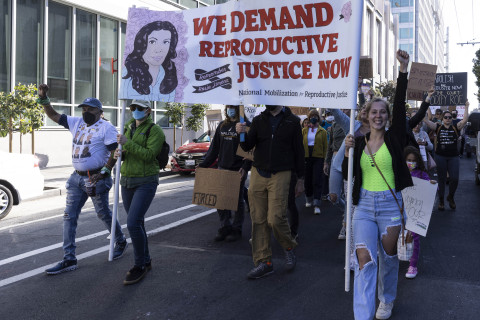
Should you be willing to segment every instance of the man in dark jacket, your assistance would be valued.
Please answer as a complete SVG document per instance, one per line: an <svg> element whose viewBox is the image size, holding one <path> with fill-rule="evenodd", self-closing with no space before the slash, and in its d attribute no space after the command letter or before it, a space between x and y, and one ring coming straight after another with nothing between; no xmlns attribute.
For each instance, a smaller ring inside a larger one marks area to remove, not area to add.
<svg viewBox="0 0 480 320"><path fill-rule="evenodd" d="M267 105L265 111L253 119L249 132L245 134L245 141L240 144L244 151L248 151L255 148L253 165L248 193L252 223L252 251L255 267L246 275L251 279L256 279L267 275L273 272L272 255L270 241L272 229L276 239L285 250L287 271L292 271L296 263L296 258L292 250L298 245L292 237L286 216L287 203L292 170L297 174L298 180L296 187L296 195L300 194L303 190L304 176L304 152L300 122L299 118L294 115L289 108L275 105ZM238 134L245 132L245 123L240 123L236 126Z"/></svg>

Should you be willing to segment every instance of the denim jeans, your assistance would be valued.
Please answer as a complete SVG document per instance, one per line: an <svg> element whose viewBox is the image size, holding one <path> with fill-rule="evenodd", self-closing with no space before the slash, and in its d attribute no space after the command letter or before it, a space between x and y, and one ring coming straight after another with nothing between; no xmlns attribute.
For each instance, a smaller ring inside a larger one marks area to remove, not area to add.
<svg viewBox="0 0 480 320"><path fill-rule="evenodd" d="M241 233L244 220L244 195L245 189L244 191L245 182L248 174L247 172L241 180L238 200L237 211L234 211L234 217L232 222L232 210L224 210L218 209L217 211L219 216L221 228L230 228ZM225 171L229 169L218 168Z"/></svg>
<svg viewBox="0 0 480 320"><path fill-rule="evenodd" d="M144 223L144 217L155 195L157 189L158 183L154 182L142 184L134 188L121 187L122 198L124 207L127 214L127 226L132 242L134 253L135 266L143 267L146 263L151 261L149 253L147 236Z"/></svg>
<svg viewBox="0 0 480 320"><path fill-rule="evenodd" d="M67 197L66 202L66 206L64 215L63 238L64 260L76 260L75 252L76 246L75 241L78 218L82 208L88 198L85 186L85 182L89 177L80 176L77 172L73 172L68 180L66 184ZM108 177L98 181L95 187L96 191L96 195L91 198L97 214L98 218L102 220L107 230L110 232L112 221L112 213L109 207L109 191L112 186L112 177ZM125 238L122 232L119 222L116 221L115 243L123 242Z"/></svg>
<svg viewBox="0 0 480 320"><path fill-rule="evenodd" d="M394 301L396 296L398 277L399 265L397 254L390 256L386 254L382 244L382 237L387 234L387 228L401 226L401 215L395 199L389 190L378 192L371 192L362 188L361 190L359 203L356 207L353 219L354 239L356 249L363 248L367 249L371 259L360 271L357 254L355 257L354 302L354 311L355 319L373 319L375 314L375 294L377 278L377 248L380 255L378 258L378 296L379 300L385 303L390 303ZM401 192L397 192L396 195L400 202L402 198Z"/></svg>

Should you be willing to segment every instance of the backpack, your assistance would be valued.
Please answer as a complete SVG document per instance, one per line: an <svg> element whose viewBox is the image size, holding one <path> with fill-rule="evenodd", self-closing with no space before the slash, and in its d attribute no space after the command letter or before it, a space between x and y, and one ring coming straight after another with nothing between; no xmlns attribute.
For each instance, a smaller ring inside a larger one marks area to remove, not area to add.
<svg viewBox="0 0 480 320"><path fill-rule="evenodd" d="M166 165L168 164L170 147L166 140L165 140L159 153L156 157L160 170L165 169ZM145 133L146 139L148 140L151 128L156 124L152 123Z"/></svg>

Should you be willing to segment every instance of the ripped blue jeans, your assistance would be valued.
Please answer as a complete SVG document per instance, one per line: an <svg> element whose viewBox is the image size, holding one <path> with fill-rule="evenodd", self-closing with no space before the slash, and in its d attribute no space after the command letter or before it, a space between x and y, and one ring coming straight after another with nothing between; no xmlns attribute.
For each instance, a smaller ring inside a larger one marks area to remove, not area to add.
<svg viewBox="0 0 480 320"><path fill-rule="evenodd" d="M85 203L89 197L86 192L85 183L88 177L81 176L77 173L73 172L67 182L66 187L67 194L66 205L63 221L63 238L64 260L76 260L75 250L76 248L75 238L79 215ZM112 221L112 213L109 207L109 191L112 186L112 177L107 177L96 182L96 195L91 198L93 204L98 217L103 223L106 229L110 232ZM118 220L116 224L115 243L123 242L125 238Z"/></svg>
<svg viewBox="0 0 480 320"><path fill-rule="evenodd" d="M377 252L379 253L378 260L378 299L386 304L392 302L396 299L399 265L396 247L399 233L401 229L401 215L395 199L389 190L378 192L368 191L362 188L360 192L360 200L355 209L355 214L353 219L354 241L357 252L355 256L354 301L354 313L355 319L373 319L375 314L375 293L377 285ZM369 258L360 270L359 254L364 248L368 251ZM401 192L396 192L397 200L402 201ZM388 243L388 248L384 248L384 243Z"/></svg>

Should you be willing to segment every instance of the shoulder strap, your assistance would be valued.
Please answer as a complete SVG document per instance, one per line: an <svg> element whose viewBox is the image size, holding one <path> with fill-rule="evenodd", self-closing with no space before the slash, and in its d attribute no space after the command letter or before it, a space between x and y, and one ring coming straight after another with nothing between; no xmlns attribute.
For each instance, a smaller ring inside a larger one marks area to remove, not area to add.
<svg viewBox="0 0 480 320"><path fill-rule="evenodd" d="M376 168L380 174L389 189L395 200L400 211L402 219L402 223L403 229L405 229L404 210L404 202L402 202L402 206L400 206L399 201L383 174L377 164L375 160L375 158L368 144L368 141L366 136L365 135L365 140L367 149L369 153L369 156L372 160ZM403 230L402 232L402 244L403 246L405 239L404 240Z"/></svg>
<svg viewBox="0 0 480 320"><path fill-rule="evenodd" d="M151 129L155 124L156 123L152 123L147 130L145 134L146 138L147 139L148 139Z"/></svg>

